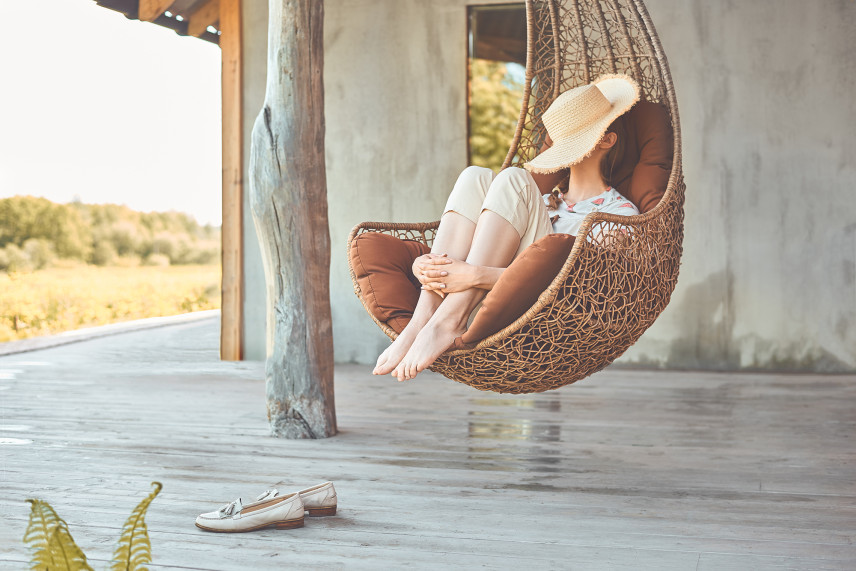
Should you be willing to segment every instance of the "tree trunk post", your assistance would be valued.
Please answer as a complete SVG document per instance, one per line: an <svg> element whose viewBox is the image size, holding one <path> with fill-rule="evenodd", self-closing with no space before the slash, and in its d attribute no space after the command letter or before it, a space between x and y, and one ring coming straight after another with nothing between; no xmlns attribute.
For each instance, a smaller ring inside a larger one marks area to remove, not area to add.
<svg viewBox="0 0 856 571"><path fill-rule="evenodd" d="M264 107L254 122L249 165L251 209L261 247L267 287L267 339L266 392L268 416L273 435L289 438L320 438L334 435L337 430L334 404L332 326L329 292L330 241L328 225L324 145L323 40L323 0L269 0L268 69Z"/></svg>

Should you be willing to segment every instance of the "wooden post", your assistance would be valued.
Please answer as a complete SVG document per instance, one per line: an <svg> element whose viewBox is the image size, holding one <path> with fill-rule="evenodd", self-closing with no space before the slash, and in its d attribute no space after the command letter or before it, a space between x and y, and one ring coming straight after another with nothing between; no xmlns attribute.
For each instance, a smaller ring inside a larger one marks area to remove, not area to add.
<svg viewBox="0 0 856 571"><path fill-rule="evenodd" d="M336 433L333 381L332 324L329 295L330 240L328 227L324 146L323 39L323 0L269 0L269 28L266 95L264 105L254 124L250 160L250 204L261 247L267 285L267 308L268 314L266 378L268 415L273 434L290 438L316 438L332 436Z"/></svg>
<svg viewBox="0 0 856 571"><path fill-rule="evenodd" d="M224 360L241 360L243 355L243 205L243 152L242 51L241 0L221 0L219 4L220 40L222 67L222 233L221 237L222 249L221 322L220 356Z"/></svg>

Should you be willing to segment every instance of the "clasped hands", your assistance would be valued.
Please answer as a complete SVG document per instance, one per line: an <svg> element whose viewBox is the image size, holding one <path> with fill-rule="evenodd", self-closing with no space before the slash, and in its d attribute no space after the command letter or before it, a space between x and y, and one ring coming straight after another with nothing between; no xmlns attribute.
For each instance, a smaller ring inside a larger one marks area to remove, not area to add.
<svg viewBox="0 0 856 571"><path fill-rule="evenodd" d="M452 259L443 254L427 253L415 259L412 266L412 270L414 275L422 285L422 289L435 293L442 298L449 293L458 292L478 286L478 267L459 260Z"/></svg>

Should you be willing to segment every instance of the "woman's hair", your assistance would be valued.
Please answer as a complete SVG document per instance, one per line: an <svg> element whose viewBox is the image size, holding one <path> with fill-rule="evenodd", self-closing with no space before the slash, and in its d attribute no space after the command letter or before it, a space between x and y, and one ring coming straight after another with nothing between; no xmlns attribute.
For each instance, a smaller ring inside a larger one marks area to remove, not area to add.
<svg viewBox="0 0 856 571"><path fill-rule="evenodd" d="M620 164L625 151L626 141L626 131L622 115L612 122L605 133L615 133L617 137L617 141L603 157L600 166L601 176L604 182L611 186L615 183L615 169ZM548 197L550 209L554 210L558 209L562 201L557 194L560 192L564 193L568 187L570 175L570 169L567 175L557 186Z"/></svg>

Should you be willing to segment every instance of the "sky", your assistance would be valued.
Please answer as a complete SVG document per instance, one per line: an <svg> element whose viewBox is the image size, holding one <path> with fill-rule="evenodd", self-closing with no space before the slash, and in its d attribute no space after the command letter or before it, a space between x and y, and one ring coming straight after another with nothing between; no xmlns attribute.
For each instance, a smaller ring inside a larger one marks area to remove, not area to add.
<svg viewBox="0 0 856 571"><path fill-rule="evenodd" d="M18 195L37 195L57 202L118 203L141 211L176 210L192 214L201 224L221 224L220 50L216 45L194 38L177 36L172 30L125 18L122 14L97 6L93 0L0 0L0 157L0 198Z"/></svg>

